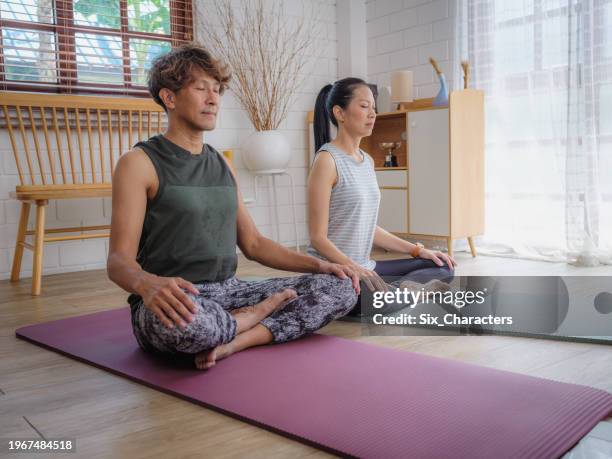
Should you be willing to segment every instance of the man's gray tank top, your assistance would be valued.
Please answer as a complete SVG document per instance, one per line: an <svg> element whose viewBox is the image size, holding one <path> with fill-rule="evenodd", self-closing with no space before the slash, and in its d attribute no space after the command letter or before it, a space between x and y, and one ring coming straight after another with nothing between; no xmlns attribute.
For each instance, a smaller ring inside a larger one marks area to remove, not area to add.
<svg viewBox="0 0 612 459"><path fill-rule="evenodd" d="M360 163L332 144L327 142L318 150L329 152L335 163L338 179L336 184L332 189L330 199L327 237L340 251L357 263L367 269L374 269L376 263L370 257L376 225L380 198L379 190L372 158L360 150L363 159ZM321 258L325 258L310 245L307 250L308 254Z"/></svg>
<svg viewBox="0 0 612 459"><path fill-rule="evenodd" d="M154 165L159 181L159 189L154 199L148 201L136 260L146 272L166 277L179 276L193 283L222 281L235 275L237 264L236 246L237 240L237 194L235 181L225 161L215 149L205 143L201 154L195 155L168 140L161 134L134 145L144 151ZM127 301L133 306L142 298L132 294Z"/></svg>

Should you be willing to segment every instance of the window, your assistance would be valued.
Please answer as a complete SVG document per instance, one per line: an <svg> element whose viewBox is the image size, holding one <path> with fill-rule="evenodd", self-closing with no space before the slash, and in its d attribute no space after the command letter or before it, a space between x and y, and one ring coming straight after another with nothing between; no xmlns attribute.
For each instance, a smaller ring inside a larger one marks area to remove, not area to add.
<svg viewBox="0 0 612 459"><path fill-rule="evenodd" d="M174 47L192 40L191 0L0 0L0 89L70 93L112 93L128 95L146 95L146 73L154 58Z"/></svg>
<svg viewBox="0 0 612 459"><path fill-rule="evenodd" d="M598 249L612 250L612 78L612 0L458 0L457 19L459 54L470 62L471 85L486 92L486 175L487 241L495 244L490 250L495 253L500 246L511 247L519 254L557 259L567 251L580 252L587 233Z"/></svg>

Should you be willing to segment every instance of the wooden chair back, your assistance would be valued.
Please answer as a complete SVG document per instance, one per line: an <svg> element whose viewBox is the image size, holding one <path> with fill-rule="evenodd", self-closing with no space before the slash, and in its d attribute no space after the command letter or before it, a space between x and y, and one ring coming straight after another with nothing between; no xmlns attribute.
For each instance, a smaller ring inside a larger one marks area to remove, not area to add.
<svg viewBox="0 0 612 459"><path fill-rule="evenodd" d="M0 91L0 105L2 114L0 126L8 131L10 141L20 182L22 187L110 184L115 165L120 155L131 148L135 143L162 131L166 124L166 117L162 108L150 99L44 94Z"/></svg>

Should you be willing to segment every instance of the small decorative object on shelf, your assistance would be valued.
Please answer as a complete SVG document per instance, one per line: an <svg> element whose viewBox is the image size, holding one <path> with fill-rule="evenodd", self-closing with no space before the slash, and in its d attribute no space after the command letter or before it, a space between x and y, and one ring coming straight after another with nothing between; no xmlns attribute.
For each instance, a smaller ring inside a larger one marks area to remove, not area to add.
<svg viewBox="0 0 612 459"><path fill-rule="evenodd" d="M413 102L413 72L408 70L400 70L392 73L391 78L391 102L398 103L400 111L401 110L407 109L409 105Z"/></svg>
<svg viewBox="0 0 612 459"><path fill-rule="evenodd" d="M397 156L392 153L401 146L401 142L382 142L378 145L383 149L388 150L387 155L385 157L385 161L382 167L398 167Z"/></svg>
<svg viewBox="0 0 612 459"><path fill-rule="evenodd" d="M464 85L464 89L468 89L469 79L469 65L468 61L463 60L465 61L461 61L461 66L463 70L464 76L463 75Z"/></svg>
<svg viewBox="0 0 612 459"><path fill-rule="evenodd" d="M391 88L388 86L383 86L379 88L377 97L376 98L376 113L386 113L392 111L391 94Z"/></svg>
<svg viewBox="0 0 612 459"><path fill-rule="evenodd" d="M444 74L441 71L436 60L430 57L429 61L434 68L439 79L440 83L440 89L437 95L434 99L433 104L435 106L444 106L448 105L449 101L449 97L446 79Z"/></svg>

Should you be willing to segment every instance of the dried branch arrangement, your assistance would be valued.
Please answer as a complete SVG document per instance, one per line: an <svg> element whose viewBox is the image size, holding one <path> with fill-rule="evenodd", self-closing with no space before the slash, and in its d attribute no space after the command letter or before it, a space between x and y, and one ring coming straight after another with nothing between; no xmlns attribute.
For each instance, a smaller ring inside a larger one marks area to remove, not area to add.
<svg viewBox="0 0 612 459"><path fill-rule="evenodd" d="M442 72L437 62L434 58L430 57L429 60L430 63L433 67L437 75L439 76Z"/></svg>
<svg viewBox="0 0 612 459"><path fill-rule="evenodd" d="M239 2L240 9L233 7L237 3L224 0L215 0L212 6L213 12L202 19L201 32L205 45L217 57L225 61L232 70L231 90L247 113L256 130L261 131L277 129L286 116L297 89L301 86L305 78L304 71L313 57L317 25L314 13L296 18L285 16L283 1L246 0Z"/></svg>
<svg viewBox="0 0 612 459"><path fill-rule="evenodd" d="M464 60L461 61L461 66L463 70L464 76L463 75L464 85L464 89L467 89L468 87L470 75L469 69L469 65L468 61Z"/></svg>

